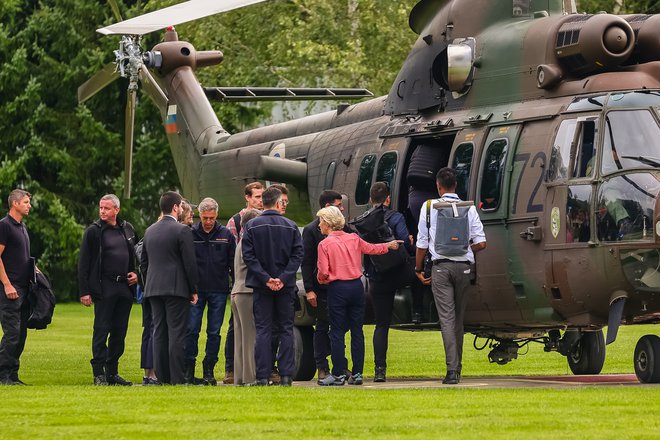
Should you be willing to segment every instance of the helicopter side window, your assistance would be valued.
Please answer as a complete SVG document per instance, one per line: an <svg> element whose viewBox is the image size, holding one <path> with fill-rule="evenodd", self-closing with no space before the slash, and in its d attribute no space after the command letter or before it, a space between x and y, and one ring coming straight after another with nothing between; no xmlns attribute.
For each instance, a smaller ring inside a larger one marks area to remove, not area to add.
<svg viewBox="0 0 660 440"><path fill-rule="evenodd" d="M392 189L394 183L396 171L397 159L398 156L396 151L384 153L379 160L376 175L376 182L383 182L387 183L389 188Z"/></svg>
<svg viewBox="0 0 660 440"><path fill-rule="evenodd" d="M660 154L657 150L658 140L660 136L660 128L649 110L636 110L634 111L611 111L606 115L603 147L602 174L614 172L624 169L635 168L655 168L660 167Z"/></svg>
<svg viewBox="0 0 660 440"><path fill-rule="evenodd" d="M326 173L324 185L324 189L332 189L334 183L334 179L336 168L336 161L332 160L328 166Z"/></svg>
<svg viewBox="0 0 660 440"><path fill-rule="evenodd" d="M653 216L656 203L656 197L660 188L660 184L654 175L646 173L639 173L615 177L603 183L599 189L597 199L597 206L595 211L597 238L602 241L654 240Z"/></svg>
<svg viewBox="0 0 660 440"><path fill-rule="evenodd" d="M485 154L482 179L480 194L481 209L485 211L493 211L497 209L500 203L504 176L507 151L509 142L505 139L497 139L490 144Z"/></svg>
<svg viewBox="0 0 660 440"><path fill-rule="evenodd" d="M577 121L573 119L562 121L559 128L553 145L547 177L549 181L563 180L568 178L568 169L569 171L571 145L574 138Z"/></svg>
<svg viewBox="0 0 660 440"><path fill-rule="evenodd" d="M578 178L591 177L593 174L595 166L596 154L596 120L585 120L580 123L579 144L577 145L576 158L574 164L573 177Z"/></svg>
<svg viewBox="0 0 660 440"><path fill-rule="evenodd" d="M376 154L370 154L364 157L360 165L356 186L355 199L356 205L365 205L368 203L370 195L370 189L372 182L374 169L376 164Z"/></svg>
<svg viewBox="0 0 660 440"><path fill-rule="evenodd" d="M591 223L590 219L591 211L591 199L592 189L591 185L574 185L568 187L566 214L566 243L579 242L589 242L591 234Z"/></svg>
<svg viewBox="0 0 660 440"><path fill-rule="evenodd" d="M463 200L468 200L468 191L474 147L472 143L462 143L456 148L452 163L452 168L455 170L457 182L456 194Z"/></svg>

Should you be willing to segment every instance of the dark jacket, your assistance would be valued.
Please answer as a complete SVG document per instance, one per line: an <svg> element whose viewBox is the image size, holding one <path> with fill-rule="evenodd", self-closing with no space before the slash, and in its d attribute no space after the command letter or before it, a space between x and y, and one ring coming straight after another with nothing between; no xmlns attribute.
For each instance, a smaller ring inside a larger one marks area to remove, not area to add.
<svg viewBox="0 0 660 440"><path fill-rule="evenodd" d="M146 230L141 256L140 267L145 278L145 298L160 296L173 296L189 298L197 291L198 277L197 265L191 228L178 222L170 216L165 216L160 220L153 224Z"/></svg>
<svg viewBox="0 0 660 440"><path fill-rule="evenodd" d="M410 242L409 235L404 216L399 212L386 207L385 219L389 226L396 240L403 240L405 249L408 253L413 254L413 249ZM369 258L364 258L364 268L365 276L371 279L380 279L382 275L374 270L373 265ZM400 269L393 269L390 271L397 271Z"/></svg>
<svg viewBox="0 0 660 440"><path fill-rule="evenodd" d="M216 222L212 230L207 235L200 222L192 227L195 251L197 262L199 279L198 290L202 293L230 293L229 275L234 277L233 268L236 245L234 237L230 230Z"/></svg>
<svg viewBox="0 0 660 440"><path fill-rule="evenodd" d="M278 212L274 210L266 210L258 217L249 221L243 228L242 249L244 260L248 268L246 279L247 288L268 289L266 283L271 278L279 278L284 284L283 290L294 291L296 282L296 273L302 261L303 255L303 248L301 236L297 226L294 222L284 217Z"/></svg>
<svg viewBox="0 0 660 440"><path fill-rule="evenodd" d="M102 273L101 269L102 265L103 245L102 235L110 226L108 223L99 219L91 225L85 230L80 250L78 269L79 296L83 296L91 294L93 298L98 298L102 297L101 277ZM127 249L129 253L129 272L136 272L136 262L134 248L138 241L133 226L128 222L117 217L116 222L126 241ZM130 286L133 291L135 286Z"/></svg>

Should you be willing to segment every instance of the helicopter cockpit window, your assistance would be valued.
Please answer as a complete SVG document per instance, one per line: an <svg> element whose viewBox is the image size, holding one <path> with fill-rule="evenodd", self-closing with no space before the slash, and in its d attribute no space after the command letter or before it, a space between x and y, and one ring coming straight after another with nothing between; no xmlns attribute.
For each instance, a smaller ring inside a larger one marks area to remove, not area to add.
<svg viewBox="0 0 660 440"><path fill-rule="evenodd" d="M506 162L506 158L508 147L508 141L505 139L497 139L490 144L485 154L481 187L480 192L480 205L482 210L487 211L495 211L499 206L501 198Z"/></svg>
<svg viewBox="0 0 660 440"><path fill-rule="evenodd" d="M452 167L456 173L457 184L456 193L463 200L468 200L468 193L473 153L474 147L472 143L462 143L457 147L453 158Z"/></svg>
<svg viewBox="0 0 660 440"><path fill-rule="evenodd" d="M596 159L596 120L584 120L579 126L580 131L575 160L572 175L576 178L593 177Z"/></svg>
<svg viewBox="0 0 660 440"><path fill-rule="evenodd" d="M566 223L566 243L581 242L589 242L591 233L590 221L591 211L591 199L592 189L591 185L576 185L568 187L566 214L567 218Z"/></svg>
<svg viewBox="0 0 660 440"><path fill-rule="evenodd" d="M638 173L615 177L606 181L599 188L595 215L597 238L602 241L654 240L653 217L657 194L660 189L660 183L654 175L646 173Z"/></svg>
<svg viewBox="0 0 660 440"><path fill-rule="evenodd" d="M371 183L372 185L373 174L376 162L376 155L371 154L364 157L360 165L356 186L355 199L356 205L366 205L369 200Z"/></svg>
<svg viewBox="0 0 660 440"><path fill-rule="evenodd" d="M607 114L605 121L605 128L603 146L602 174L610 173L629 168L660 168L660 155L657 148L660 131L658 124L650 111L646 110L633 110L629 111L612 111Z"/></svg>
<svg viewBox="0 0 660 440"><path fill-rule="evenodd" d="M331 161L327 168L326 173L324 185L324 189L331 189L333 188L335 172L336 170L336 161Z"/></svg>
<svg viewBox="0 0 660 440"><path fill-rule="evenodd" d="M384 182L388 184L389 188L393 188L394 181L396 172L397 158L398 156L396 151L384 153L379 160L376 175L376 182Z"/></svg>
<svg viewBox="0 0 660 440"><path fill-rule="evenodd" d="M553 146L547 177L549 181L563 180L568 178L568 169L569 171L571 145L574 138L577 121L573 119L562 121L556 136Z"/></svg>

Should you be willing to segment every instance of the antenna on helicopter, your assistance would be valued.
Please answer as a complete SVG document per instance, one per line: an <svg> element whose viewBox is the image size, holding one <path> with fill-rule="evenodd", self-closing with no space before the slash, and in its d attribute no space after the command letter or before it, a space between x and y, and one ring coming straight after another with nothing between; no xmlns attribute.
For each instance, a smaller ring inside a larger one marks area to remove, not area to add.
<svg viewBox="0 0 660 440"><path fill-rule="evenodd" d="M130 198L134 131L134 123L138 84L140 82L147 94L159 109L165 108L168 102L168 98L147 68L160 68L162 64L162 54L158 51L143 51L140 45L142 35L167 28L166 38L176 39L175 25L223 12L262 2L263 0L225 0L221 2L214 0L192 0L130 19L123 20L116 0L107 0L118 23L96 30L102 35L121 35L119 49L114 51L115 61L106 65L78 88L78 102L82 104L117 79L123 77L129 79L125 119L124 198ZM213 54L212 59L217 60L219 55ZM215 64L208 61L205 65ZM204 53L198 53L203 59ZM205 64L200 60L200 67Z"/></svg>

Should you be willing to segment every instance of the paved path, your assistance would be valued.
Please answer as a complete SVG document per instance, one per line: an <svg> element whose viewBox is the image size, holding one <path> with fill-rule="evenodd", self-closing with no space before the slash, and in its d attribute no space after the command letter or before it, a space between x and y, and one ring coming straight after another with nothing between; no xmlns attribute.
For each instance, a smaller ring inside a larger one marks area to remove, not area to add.
<svg viewBox="0 0 660 440"><path fill-rule="evenodd" d="M374 383L370 378L360 387L366 389L394 389L417 388L529 388L533 387L570 388L585 386L645 386L660 387L660 384L640 384L634 374L617 374L615 375L598 375L576 376L563 375L559 376L501 376L463 377L459 385L443 385L441 378L390 379L385 383ZM303 387L319 387L314 380L307 382L294 382L294 386ZM361 388L356 386L344 385L344 388Z"/></svg>

